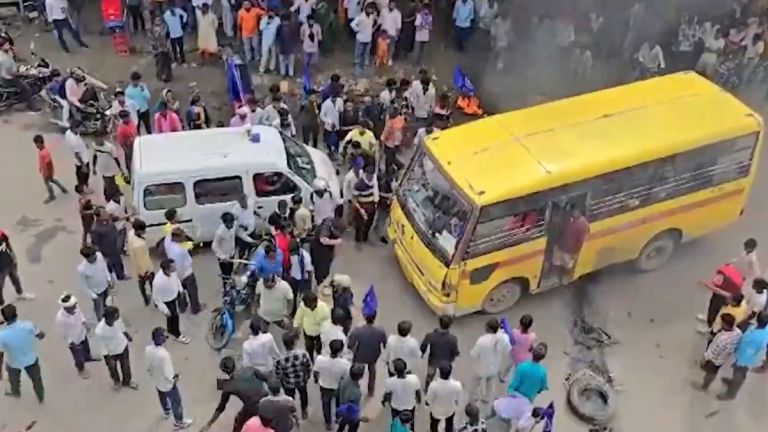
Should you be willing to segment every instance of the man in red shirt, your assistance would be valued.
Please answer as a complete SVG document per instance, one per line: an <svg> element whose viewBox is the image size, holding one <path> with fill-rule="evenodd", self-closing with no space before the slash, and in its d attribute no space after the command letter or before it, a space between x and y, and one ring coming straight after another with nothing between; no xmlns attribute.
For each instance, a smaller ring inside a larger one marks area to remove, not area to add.
<svg viewBox="0 0 768 432"><path fill-rule="evenodd" d="M125 162L129 174L130 174L132 165L132 158L134 141L138 134L137 124L132 119L129 111L125 110L121 110L118 114L119 120L116 130L116 139L118 144L124 152Z"/></svg>
<svg viewBox="0 0 768 432"><path fill-rule="evenodd" d="M64 186L58 179L54 178L54 165L50 154L45 145L44 139L42 135L38 134L33 137L33 141L38 151L38 170L43 180L49 196L44 200L44 204L50 203L52 201L56 198L51 183L57 186L63 194L67 194L68 190Z"/></svg>
<svg viewBox="0 0 768 432"><path fill-rule="evenodd" d="M552 257L552 264L557 274L560 285L569 282L574 268L580 252L589 233L590 229L588 220L576 206L571 206L570 211L570 216L567 220L559 238L553 250Z"/></svg>

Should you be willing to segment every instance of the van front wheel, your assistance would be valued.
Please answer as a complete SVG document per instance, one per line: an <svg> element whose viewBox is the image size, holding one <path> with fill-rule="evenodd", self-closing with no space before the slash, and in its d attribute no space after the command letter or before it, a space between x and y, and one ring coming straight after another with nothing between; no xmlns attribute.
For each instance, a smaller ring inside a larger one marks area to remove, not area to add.
<svg viewBox="0 0 768 432"><path fill-rule="evenodd" d="M643 248L634 262L634 266L636 270L644 272L652 271L657 269L667 262L672 256L680 241L681 234L677 231L665 231L654 236Z"/></svg>
<svg viewBox="0 0 768 432"><path fill-rule="evenodd" d="M521 297L523 293L523 287L518 281L510 280L499 284L488 293L482 303L482 309L485 313L492 314L498 314L512 307Z"/></svg>

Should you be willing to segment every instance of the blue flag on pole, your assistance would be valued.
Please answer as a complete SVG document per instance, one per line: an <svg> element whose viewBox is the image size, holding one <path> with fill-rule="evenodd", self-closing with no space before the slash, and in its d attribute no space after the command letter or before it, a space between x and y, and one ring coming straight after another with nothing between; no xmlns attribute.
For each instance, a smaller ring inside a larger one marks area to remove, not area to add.
<svg viewBox="0 0 768 432"><path fill-rule="evenodd" d="M225 71L227 86L227 91L228 99L231 104L237 104L242 103L244 98L242 85L238 69L233 57L231 56L225 60Z"/></svg>
<svg viewBox="0 0 768 432"><path fill-rule="evenodd" d="M312 86L311 75L310 77L309 67L305 67L304 70L302 79L303 85L303 89L304 99L308 98L313 88Z"/></svg>
<svg viewBox="0 0 768 432"><path fill-rule="evenodd" d="M454 87L462 93L466 95L473 96L475 92L474 86L469 78L462 70L459 66L455 66L453 72L452 83Z"/></svg>
<svg viewBox="0 0 768 432"><path fill-rule="evenodd" d="M542 416L543 427L542 432L553 432L553 424L554 420L555 410L554 402L550 402L547 406L543 411Z"/></svg>
<svg viewBox="0 0 768 432"><path fill-rule="evenodd" d="M500 327L508 337L511 346L516 344L512 331L506 318L501 318L500 323L499 321Z"/></svg>
<svg viewBox="0 0 768 432"><path fill-rule="evenodd" d="M372 315L376 313L378 305L377 297L374 289L374 285L371 285L365 294L362 300L362 306L361 310L363 317L367 317Z"/></svg>

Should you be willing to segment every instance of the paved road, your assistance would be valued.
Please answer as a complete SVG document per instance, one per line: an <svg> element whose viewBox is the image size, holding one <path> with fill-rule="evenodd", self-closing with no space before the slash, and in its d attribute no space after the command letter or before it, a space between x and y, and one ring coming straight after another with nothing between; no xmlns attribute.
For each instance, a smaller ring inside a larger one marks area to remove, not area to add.
<svg viewBox="0 0 768 432"><path fill-rule="evenodd" d="M103 364L90 364L92 378L86 382L76 376L68 351L53 329L53 318L57 310L56 300L63 291L74 291L80 227L75 196L65 197L43 206L44 189L36 171L36 159L30 136L43 127L44 119L39 116L4 114L0 123L3 150L0 159L0 227L10 233L20 257L21 276L27 289L39 295L37 301L20 304L21 314L49 332L49 337L40 344L41 362L48 393L46 405L38 406L25 379L22 400L0 399L0 431L18 432L32 421L38 421L33 431L82 431L145 432L171 429L162 424L157 399L146 374L141 369L143 347L149 342L149 330L164 321L157 311L142 307L134 281L119 284L117 300L134 339L131 356L139 391L113 392ZM619 430L630 432L655 429L687 431L752 431L767 418L768 393L762 376L750 376L738 400L724 404L714 399L718 384L707 395L692 391L690 381L701 379L693 361L700 355L705 341L695 334L693 315L703 309L707 295L695 285L696 279L709 277L712 269L738 252L742 240L750 235L768 245L768 236L762 226L768 205L762 198L768 189L761 174L743 219L728 229L685 246L668 266L652 274L637 275L619 267L603 272L591 286L597 320L623 342L609 351L609 362L625 389L620 396ZM380 323L390 332L400 319L412 319L418 338L437 324L434 316L404 280L388 246L370 244L358 250L349 245L342 246L334 270L352 275L358 299L369 284L376 284L380 302ZM541 404L553 399L559 408L555 430L571 432L586 429L565 410L561 380L567 370L568 328L570 317L567 292L555 290L526 299L506 315L514 323L523 312L535 316L534 330L550 347L550 357L544 362L549 370L551 391L540 396ZM202 341L206 316L182 319L182 325L194 341L189 345L168 344L179 372L186 413L199 425L208 418L218 399L215 382L218 358ZM210 306L218 302L215 260L208 254L194 258L203 298ZM472 316L460 320L454 327L466 354L482 330L484 316ZM68 185L74 183L69 155L51 135L51 147L59 174ZM314 410L303 430L322 431L318 392L314 388L310 396ZM389 417L385 413L363 427L363 431L384 431ZM214 431L229 431L236 408L234 402ZM458 361L457 374L468 386L470 363L465 356ZM425 427L426 414L419 413L416 421ZM376 414L378 394L368 409ZM88 60L96 68L95 57Z"/></svg>

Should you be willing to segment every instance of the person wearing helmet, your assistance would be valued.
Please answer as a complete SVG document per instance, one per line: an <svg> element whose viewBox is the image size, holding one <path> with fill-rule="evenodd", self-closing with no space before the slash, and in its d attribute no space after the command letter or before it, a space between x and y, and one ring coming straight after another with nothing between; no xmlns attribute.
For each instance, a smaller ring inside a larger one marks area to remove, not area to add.
<svg viewBox="0 0 768 432"><path fill-rule="evenodd" d="M314 210L314 220L316 225L318 225L326 219L334 217L336 206L337 208L337 203L336 199L331 192L328 184L326 180L321 178L316 178L313 182L313 191L310 197Z"/></svg>
<svg viewBox="0 0 768 432"><path fill-rule="evenodd" d="M67 101L73 109L72 113L76 118L80 118L79 114L85 108L81 100L85 91L87 85L86 82L86 78L82 70L78 68L72 68L70 73L64 84L64 93Z"/></svg>
<svg viewBox="0 0 768 432"><path fill-rule="evenodd" d="M267 323L276 325L281 328L285 328L291 321L291 314L293 307L294 296L293 291L288 283L281 278L273 274L268 274L261 279L256 285L252 309L257 317Z"/></svg>

